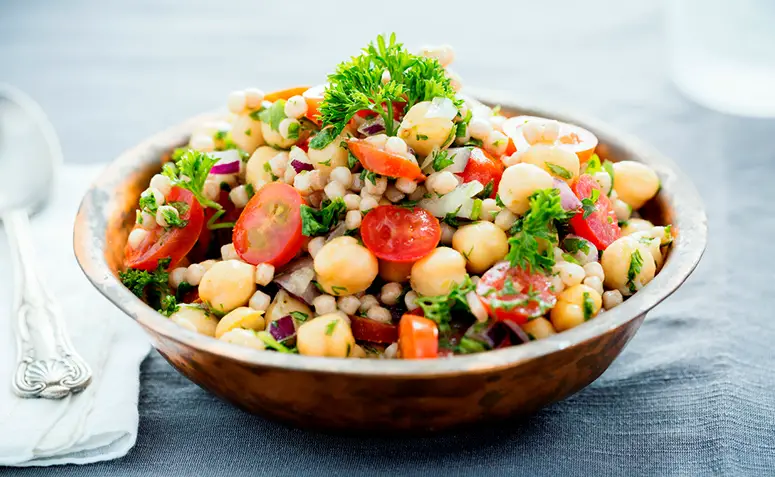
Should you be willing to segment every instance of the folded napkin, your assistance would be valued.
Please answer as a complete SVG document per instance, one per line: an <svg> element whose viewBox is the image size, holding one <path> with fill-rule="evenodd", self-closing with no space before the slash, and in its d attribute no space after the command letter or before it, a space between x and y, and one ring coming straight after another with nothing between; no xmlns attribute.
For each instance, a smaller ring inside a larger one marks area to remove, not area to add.
<svg viewBox="0 0 775 477"><path fill-rule="evenodd" d="M13 280L7 239L4 232L0 233L0 465L15 466L44 466L60 464L83 464L112 459L124 456L137 440L138 418L139 366L150 349L148 340L140 328L93 288L81 271L74 257L72 245L72 227L81 197L101 168L71 166L63 168L54 196L46 208L31 219L38 269L50 291L59 303L74 347L89 364L93 372L92 382L82 393L59 400L18 398L11 390L11 383L16 364L16 343L12 328L12 315Z"/></svg>

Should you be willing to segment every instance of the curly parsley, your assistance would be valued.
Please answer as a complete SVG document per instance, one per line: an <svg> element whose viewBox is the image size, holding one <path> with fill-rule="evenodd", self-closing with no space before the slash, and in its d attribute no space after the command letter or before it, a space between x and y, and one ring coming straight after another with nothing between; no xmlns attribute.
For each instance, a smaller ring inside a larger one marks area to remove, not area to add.
<svg viewBox="0 0 775 477"><path fill-rule="evenodd" d="M329 232L338 222L342 214L346 212L347 208L342 198L337 198L330 202L322 204L322 208L318 210L308 206L302 205L300 210L302 222L302 234L308 237L322 235Z"/></svg>
<svg viewBox="0 0 775 477"><path fill-rule="evenodd" d="M153 271L140 270L130 268L125 271L119 271L119 278L124 285L137 296L164 315L169 316L178 309L177 299L171 292L169 284L169 275L166 269L170 263L170 258L165 258L158 261L157 268Z"/></svg>
<svg viewBox="0 0 775 477"><path fill-rule="evenodd" d="M425 317L436 322L441 332L445 332L450 330L450 322L453 310L461 310L471 312L466 299L466 294L475 289L474 284L467 275L465 279L461 284L455 284L449 294L437 296L421 296L416 299L416 303L423 311Z"/></svg>

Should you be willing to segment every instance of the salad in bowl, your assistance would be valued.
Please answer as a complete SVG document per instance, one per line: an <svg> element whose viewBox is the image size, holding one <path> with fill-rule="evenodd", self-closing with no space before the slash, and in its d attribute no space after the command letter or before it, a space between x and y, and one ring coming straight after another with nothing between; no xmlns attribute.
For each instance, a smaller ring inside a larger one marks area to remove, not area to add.
<svg viewBox="0 0 775 477"><path fill-rule="evenodd" d="M272 352L346 358L429 359L484 352L547 337L582 324L615 307L649 283L660 270L674 237L669 224L652 224L637 212L660 191L660 178L648 165L632 161L609 162L597 148L597 137L585 128L547 118L528 116L508 117L460 92L460 79L448 68L455 55L450 47L426 48L415 55L391 37L380 36L360 53L337 66L324 85L292 88L267 94L253 87L227 96L228 116L201 125L185 147L174 150L139 198L134 227L128 236L120 279L130 290L179 326L234 344Z"/></svg>

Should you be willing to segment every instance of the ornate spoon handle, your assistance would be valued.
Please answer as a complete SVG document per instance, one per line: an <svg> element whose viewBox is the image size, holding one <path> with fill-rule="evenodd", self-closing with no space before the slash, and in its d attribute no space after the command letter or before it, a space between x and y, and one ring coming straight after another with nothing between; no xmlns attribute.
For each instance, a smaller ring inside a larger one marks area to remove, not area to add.
<svg viewBox="0 0 775 477"><path fill-rule="evenodd" d="M9 241L14 268L15 297L14 302L18 356L18 366L12 385L14 392L21 397L37 397L58 399L82 390L91 382L91 369L73 348L61 317L61 311L44 287L36 272L33 262L35 254L32 246L28 214L24 211L14 210L2 217Z"/></svg>

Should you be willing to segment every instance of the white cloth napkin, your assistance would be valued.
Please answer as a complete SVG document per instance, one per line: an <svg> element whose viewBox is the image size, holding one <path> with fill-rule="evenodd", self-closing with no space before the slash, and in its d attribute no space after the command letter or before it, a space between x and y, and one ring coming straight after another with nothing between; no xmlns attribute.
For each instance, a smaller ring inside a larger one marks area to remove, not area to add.
<svg viewBox="0 0 775 477"><path fill-rule="evenodd" d="M74 346L89 364L93 372L92 382L82 393L59 400L17 398L10 388L16 360L16 344L12 329L12 272L7 240L4 230L0 234L0 465L15 466L44 466L60 464L85 464L124 456L135 443L138 429L139 366L149 350L149 341L141 329L93 288L81 271L74 257L72 243L73 223L81 197L101 168L78 166L63 167L54 196L45 209L31 219L31 223L37 255L37 267L52 294L59 302Z"/></svg>

